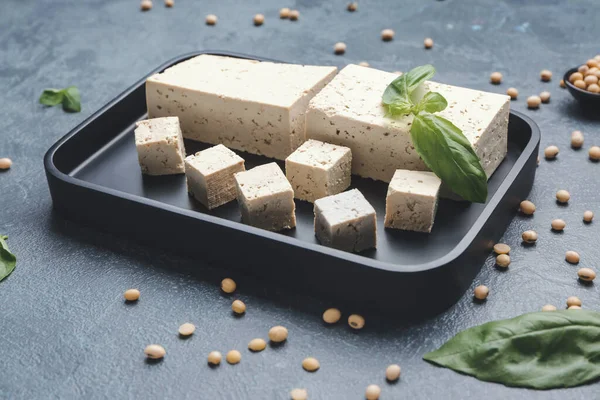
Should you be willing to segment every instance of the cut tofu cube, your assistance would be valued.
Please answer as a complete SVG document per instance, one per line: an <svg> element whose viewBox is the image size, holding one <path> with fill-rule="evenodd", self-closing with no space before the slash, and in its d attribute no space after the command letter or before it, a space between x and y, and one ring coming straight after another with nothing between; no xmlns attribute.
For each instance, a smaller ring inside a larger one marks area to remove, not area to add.
<svg viewBox="0 0 600 400"><path fill-rule="evenodd" d="M209 209L212 209L232 201L236 198L236 190L234 174L245 170L244 164L244 160L233 152L221 144L199 152L185 158L185 171L187 180L188 192L197 200Z"/></svg>
<svg viewBox="0 0 600 400"><path fill-rule="evenodd" d="M358 189L353 189L349 191L316 200L314 204L314 210L315 218L314 222L315 234L321 244L342 250L356 252L376 247L376 214L375 210Z"/></svg>
<svg viewBox="0 0 600 400"><path fill-rule="evenodd" d="M382 105L382 95L386 87L396 78L396 74L349 64L309 103L306 137L352 148L352 173L364 177L389 182L397 169L429 170L412 145L410 133L413 115L390 119L385 116L386 111ZM507 136L510 96L484 92L426 81L423 94L427 91L437 91L447 99L448 107L438 114L453 122L464 134L474 148L488 177L492 175L507 153Z"/></svg>
<svg viewBox="0 0 600 400"><path fill-rule="evenodd" d="M180 174L185 172L184 162L185 154L184 144L180 127L178 117L166 117L145 120L137 122L134 133L139 162L143 174L152 175L161 175Z"/></svg>
<svg viewBox="0 0 600 400"><path fill-rule="evenodd" d="M352 157L350 149L344 146L334 145L314 140L308 140L285 160L286 175L293 188L296 198L307 201L313 202L317 199L342 192L350 186L351 180L351 165Z"/></svg>
<svg viewBox="0 0 600 400"><path fill-rule="evenodd" d="M293 189L279 166L275 163L269 163L234 175L236 183L237 195L243 222L256 227L273 231L279 231L285 229L290 229L296 226L294 195Z"/></svg>
<svg viewBox="0 0 600 400"><path fill-rule="evenodd" d="M305 115L310 99L333 78L337 71L336 67L293 65L209 55L201 55L176 65L148 78L146 84L146 95L149 116L179 116L184 138L214 144L223 144L230 148L283 160L305 141Z"/></svg>
<svg viewBox="0 0 600 400"><path fill-rule="evenodd" d="M442 181L433 172L402 170L397 170L394 175L389 185L386 200L385 227L406 230L421 232L430 232L433 226L438 204L438 195Z"/></svg>

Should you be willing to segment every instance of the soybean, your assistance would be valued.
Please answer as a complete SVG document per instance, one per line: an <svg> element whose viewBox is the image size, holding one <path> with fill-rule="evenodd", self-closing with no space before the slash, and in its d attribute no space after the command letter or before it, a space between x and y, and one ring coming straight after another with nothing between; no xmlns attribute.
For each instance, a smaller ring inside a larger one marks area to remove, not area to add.
<svg viewBox="0 0 600 400"><path fill-rule="evenodd" d="M358 330L363 328L365 324L365 319L360 315L357 314L353 314L349 316L348 321L349 326L354 329Z"/></svg>
<svg viewBox="0 0 600 400"><path fill-rule="evenodd" d="M588 210L589 211L585 211L583 217L583 221L588 223L593 221L594 214L593 212Z"/></svg>
<svg viewBox="0 0 600 400"><path fill-rule="evenodd" d="M546 159L555 159L559 152L559 148L557 146L553 145L546 147L544 151L544 155Z"/></svg>
<svg viewBox="0 0 600 400"><path fill-rule="evenodd" d="M520 203L520 211L524 214L529 215L533 215L536 210L536 208L535 204L528 200L525 200Z"/></svg>
<svg viewBox="0 0 600 400"><path fill-rule="evenodd" d="M226 278L222 280L221 284L221 288L223 292L228 293L233 293L236 289L237 286L235 281L229 278Z"/></svg>
<svg viewBox="0 0 600 400"><path fill-rule="evenodd" d="M401 368L400 366L396 364L392 364L387 367L386 372L386 379L389 381L394 381L398 380L401 374Z"/></svg>
<svg viewBox="0 0 600 400"><path fill-rule="evenodd" d="M498 254L508 254L510 251L510 246L507 245L502 243L497 243L499 244L494 245L493 250Z"/></svg>
<svg viewBox="0 0 600 400"><path fill-rule="evenodd" d="M547 82L551 80L552 76L552 72L546 69L545 69L540 72L540 77L542 81Z"/></svg>
<svg viewBox="0 0 600 400"><path fill-rule="evenodd" d="M556 199L561 203L567 203L570 199L570 195L568 191L564 190L559 190L556 194Z"/></svg>
<svg viewBox="0 0 600 400"><path fill-rule="evenodd" d="M518 91L516 88L510 87L512 88L507 89L507 94L512 100L516 100L518 96Z"/></svg>
<svg viewBox="0 0 600 400"><path fill-rule="evenodd" d="M178 331L180 335L185 337L188 336L192 335L195 331L196 328L194 324L190 323L184 323L179 327Z"/></svg>
<svg viewBox="0 0 600 400"><path fill-rule="evenodd" d="M9 158L0 158L0 170L6 170L12 167L12 160Z"/></svg>
<svg viewBox="0 0 600 400"><path fill-rule="evenodd" d="M590 268L580 268L578 272L578 276L581 281L590 282L592 282L596 277L596 275L595 271Z"/></svg>
<svg viewBox="0 0 600 400"><path fill-rule="evenodd" d="M324 312L322 317L324 321L325 322L329 324L333 324L338 322L339 321L341 317L341 313L339 309L335 308L329 308Z"/></svg>
<svg viewBox="0 0 600 400"><path fill-rule="evenodd" d="M364 61L363 61L359 63L359 66L368 67L370 66L368 62Z"/></svg>
<svg viewBox="0 0 600 400"><path fill-rule="evenodd" d="M372 384L367 387L365 394L367 400L378 400L381 394L381 389L378 385Z"/></svg>
<svg viewBox="0 0 600 400"><path fill-rule="evenodd" d="M125 300L131 302L137 301L140 297L140 291L137 289L129 289L125 291L124 296Z"/></svg>
<svg viewBox="0 0 600 400"><path fill-rule="evenodd" d="M233 312L239 315L244 314L246 311L246 305L240 300L234 300L232 304L232 308Z"/></svg>
<svg viewBox="0 0 600 400"><path fill-rule="evenodd" d="M174 6L174 0L165 0L165 6L168 8L170 8Z"/></svg>
<svg viewBox="0 0 600 400"><path fill-rule="evenodd" d="M216 351L213 351L209 353L208 358L208 363L215 366L220 364L222 359L222 356L220 352Z"/></svg>
<svg viewBox="0 0 600 400"><path fill-rule="evenodd" d="M302 363L302 367L307 371L309 372L313 372L317 371L320 367L320 363L319 362L316 358L312 357L309 357L304 359Z"/></svg>
<svg viewBox="0 0 600 400"><path fill-rule="evenodd" d="M292 400L307 400L308 396L307 390L306 389L302 389L296 388L297 389L293 389L290 393L290 396Z"/></svg>
<svg viewBox="0 0 600 400"><path fill-rule="evenodd" d="M542 307L542 311L556 311L557 309L558 308L553 305L547 304L549 305L546 305Z"/></svg>
<svg viewBox="0 0 600 400"><path fill-rule="evenodd" d="M534 95L527 98L527 104L528 108L533 109L535 109L539 108L540 105L542 100L541 99L539 96Z"/></svg>
<svg viewBox="0 0 600 400"><path fill-rule="evenodd" d="M581 307L582 303L582 302L578 297L574 296L569 296L566 303L567 305L567 307L576 306L577 306Z"/></svg>
<svg viewBox="0 0 600 400"><path fill-rule="evenodd" d="M166 350L161 345L155 344L151 344L146 347L144 351L145 355L150 359L162 359L166 354Z"/></svg>
<svg viewBox="0 0 600 400"><path fill-rule="evenodd" d="M528 244L535 243L537 240L538 236L536 232L532 230L529 230L522 233L522 240L526 243L530 243Z"/></svg>
<svg viewBox="0 0 600 400"><path fill-rule="evenodd" d="M356 2L352 2L347 5L347 10L351 12L352 12L356 11L358 7L358 3Z"/></svg>
<svg viewBox="0 0 600 400"><path fill-rule="evenodd" d="M140 4L141 10L144 11L149 11L151 8L152 10L152 1L150 0L142 0Z"/></svg>
<svg viewBox="0 0 600 400"><path fill-rule="evenodd" d="M289 18L290 14L290 9L288 8L281 8L279 14L279 15L281 19L285 19Z"/></svg>
<svg viewBox="0 0 600 400"><path fill-rule="evenodd" d="M574 309L578 310L581 309L582 309L582 307L575 305L568 307L569 310Z"/></svg>
<svg viewBox="0 0 600 400"><path fill-rule="evenodd" d="M292 21L296 21L300 18L299 17L300 14L298 10L291 10L289 14L289 19Z"/></svg>
<svg viewBox="0 0 600 400"><path fill-rule="evenodd" d="M566 225L566 223L564 220L560 219L555 219L551 222L551 226L553 230L558 231L563 231Z"/></svg>
<svg viewBox="0 0 600 400"><path fill-rule="evenodd" d="M493 84L500 84L501 82L503 77L501 73L499 72L493 72L490 76L490 82Z"/></svg>
<svg viewBox="0 0 600 400"><path fill-rule="evenodd" d="M573 251L567 251L565 256L565 260L570 263L572 264L576 264L580 262L580 256L577 252Z"/></svg>
<svg viewBox="0 0 600 400"><path fill-rule="evenodd" d="M345 43L341 42L339 42L334 45L334 53L338 55L344 54L346 50L347 47Z"/></svg>
<svg viewBox="0 0 600 400"><path fill-rule="evenodd" d="M424 47L427 49L431 49L433 47L434 43L434 41L430 38L426 38L424 41Z"/></svg>
<svg viewBox="0 0 600 400"><path fill-rule="evenodd" d="M509 256L506 254L501 254L496 257L496 263L499 267L506 268L509 266L511 261Z"/></svg>
<svg viewBox="0 0 600 400"><path fill-rule="evenodd" d="M394 38L395 34L395 32L391 29L384 29L381 33L381 37L383 41L390 41Z"/></svg>
<svg viewBox="0 0 600 400"><path fill-rule="evenodd" d="M218 19L216 15L210 14L206 16L206 24L209 25L216 25Z"/></svg>
<svg viewBox="0 0 600 400"><path fill-rule="evenodd" d="M592 146L589 150L589 158L594 161L596 161L600 160L600 147L598 146Z"/></svg>
<svg viewBox="0 0 600 400"><path fill-rule="evenodd" d="M265 349L266 347L266 342L264 339L260 338L256 338L252 340L251 340L248 345L249 350L253 351L254 352L259 352Z"/></svg>
<svg viewBox="0 0 600 400"><path fill-rule="evenodd" d="M539 96L542 103L548 103L550 100L551 95L550 92L546 91L542 92L541 92Z"/></svg>
<svg viewBox="0 0 600 400"><path fill-rule="evenodd" d="M235 350L232 350L228 352L226 356L226 360L228 363L233 365L239 363L241 360L241 354L239 351Z"/></svg>
<svg viewBox="0 0 600 400"><path fill-rule="evenodd" d="M264 20L265 18L263 14L256 14L253 19L254 25L257 26L261 26L264 22Z"/></svg>
<svg viewBox="0 0 600 400"><path fill-rule="evenodd" d="M488 297L489 293L489 289L488 287L484 285L480 285L475 288L474 293L474 297L479 300L484 300Z"/></svg>
<svg viewBox="0 0 600 400"><path fill-rule="evenodd" d="M580 72L575 72L570 75L568 81L569 79L569 82L573 83L579 80L583 80L583 74Z"/></svg>
<svg viewBox="0 0 600 400"><path fill-rule="evenodd" d="M571 144L572 148L578 149L582 147L584 142L584 136L582 132L578 130L576 130L571 133Z"/></svg>
<svg viewBox="0 0 600 400"><path fill-rule="evenodd" d="M278 343L282 342L286 340L288 336L288 331L285 327L281 326L275 326L270 329L268 334L269 338L272 342Z"/></svg>

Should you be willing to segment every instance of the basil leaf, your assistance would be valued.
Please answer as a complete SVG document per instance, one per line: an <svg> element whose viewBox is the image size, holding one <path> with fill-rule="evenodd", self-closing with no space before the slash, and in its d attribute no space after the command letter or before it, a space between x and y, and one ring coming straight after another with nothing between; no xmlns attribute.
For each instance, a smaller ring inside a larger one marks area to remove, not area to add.
<svg viewBox="0 0 600 400"><path fill-rule="evenodd" d="M427 361L474 377L481 380L501 383L510 386L538 389L567 388L591 382L600 378L600 313L584 310L562 310L560 311L528 313L512 319L491 322L462 331L437 350L426 354L423 358Z"/></svg>
<svg viewBox="0 0 600 400"><path fill-rule="evenodd" d="M77 87L71 86L63 90L64 96L62 103L64 110L70 112L80 112L81 110L80 97L80 93Z"/></svg>
<svg viewBox="0 0 600 400"><path fill-rule="evenodd" d="M49 106L54 106L62 103L64 95L63 91L58 89L45 89L39 99L39 103Z"/></svg>
<svg viewBox="0 0 600 400"><path fill-rule="evenodd" d="M385 90L382 99L383 104L388 105L396 103L408 103L412 104L409 93L405 75L401 75L389 84Z"/></svg>
<svg viewBox="0 0 600 400"><path fill-rule="evenodd" d="M404 114L410 114L413 107L414 107L412 103L399 101L392 104L387 105L389 115L392 116Z"/></svg>
<svg viewBox="0 0 600 400"><path fill-rule="evenodd" d="M12 273L15 268L16 264L16 256L9 251L8 246L5 240L9 237L5 235L0 235L0 281L1 281Z"/></svg>
<svg viewBox="0 0 600 400"><path fill-rule="evenodd" d="M440 94L436 92L428 92L421 101L418 106L418 110L420 111L422 110L431 113L442 111L446 108L448 104L445 98Z"/></svg>
<svg viewBox="0 0 600 400"><path fill-rule="evenodd" d="M425 81L433 77L435 73L435 68L431 65L427 65L419 66L404 74L401 76L405 76L409 93L411 92L418 86Z"/></svg>
<svg viewBox="0 0 600 400"><path fill-rule="evenodd" d="M415 148L427 166L445 183L457 194L468 201L484 203L487 198L487 178L479 159L469 142L463 134L461 130L449 121L436 115L425 113L418 113L414 118L410 133Z"/></svg>

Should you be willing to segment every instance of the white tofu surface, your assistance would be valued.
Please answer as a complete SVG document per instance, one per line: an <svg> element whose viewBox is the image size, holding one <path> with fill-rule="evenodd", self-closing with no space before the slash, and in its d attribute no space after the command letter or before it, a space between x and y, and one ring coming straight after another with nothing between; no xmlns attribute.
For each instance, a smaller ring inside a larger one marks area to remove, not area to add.
<svg viewBox="0 0 600 400"><path fill-rule="evenodd" d="M437 210L438 200L438 196L441 184L441 180L434 173L425 171L397 170L394 175L389 185L386 200L385 227L406 230L421 232L431 232Z"/></svg>
<svg viewBox="0 0 600 400"><path fill-rule="evenodd" d="M136 123L136 129L134 130L135 140L139 163L142 173L150 175L167 175L184 173L185 169L184 165L185 151L181 130L179 125L179 121L177 117L165 117L145 120Z"/></svg>
<svg viewBox="0 0 600 400"><path fill-rule="evenodd" d="M279 166L275 162L262 165L234 175L236 183L237 197L242 217L242 221L247 224L264 229L275 231L292 228L296 226L294 195L293 189Z"/></svg>
<svg viewBox="0 0 600 400"><path fill-rule="evenodd" d="M351 180L351 165L352 157L350 149L344 146L334 145L314 140L308 140L286 159L286 175L294 190L295 197L302 200L313 202L317 199L342 192L350 186Z"/></svg>
<svg viewBox="0 0 600 400"><path fill-rule="evenodd" d="M314 204L314 210L315 218L314 222L315 234L321 244L342 250L356 252L376 247L377 238L376 233L376 214L375 210L358 189L353 189L348 191L316 200Z"/></svg>
<svg viewBox="0 0 600 400"><path fill-rule="evenodd" d="M234 174L245 170L244 164L244 160L233 152L222 145L218 145L189 156L185 158L185 170L188 188L189 193L206 207L212 209L232 201L236 198L236 191Z"/></svg>
<svg viewBox="0 0 600 400"><path fill-rule="evenodd" d="M201 55L176 65L147 79L146 90L148 112L151 117L175 115L179 117L184 138L215 144L223 144L227 147L283 160L305 141L305 115L310 99L327 83L332 79L337 71L336 67L310 66L265 62L210 55Z"/></svg>
<svg viewBox="0 0 600 400"><path fill-rule="evenodd" d="M385 116L386 111L381 103L384 90L398 75L355 65L348 65L316 96L310 102L307 117L307 138L319 140L349 147L352 151L352 173L365 177L389 182L397 169L428 170L412 145L410 137L410 126L414 117L408 116L392 119ZM474 148L482 163L484 169L489 178L504 158L507 151L507 133L510 97L503 95L484 92L426 81L429 90L441 93L448 101L447 109L439 113L460 128Z"/></svg>

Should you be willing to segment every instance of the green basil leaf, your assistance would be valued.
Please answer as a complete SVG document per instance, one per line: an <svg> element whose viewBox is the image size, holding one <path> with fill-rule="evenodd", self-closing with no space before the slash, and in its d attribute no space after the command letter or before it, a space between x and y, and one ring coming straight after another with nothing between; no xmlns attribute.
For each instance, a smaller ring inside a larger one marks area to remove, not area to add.
<svg viewBox="0 0 600 400"><path fill-rule="evenodd" d="M410 97L410 93L409 93L405 75L401 75L389 84L385 90L382 99L383 104L388 105L396 103L411 103Z"/></svg>
<svg viewBox="0 0 600 400"><path fill-rule="evenodd" d="M600 376L600 313L586 310L563 310L559 311L528 313L512 319L491 322L462 331L438 349L425 355L424 360L477 378L484 381L497 382L509 386L537 389L568 388L598 380Z"/></svg>
<svg viewBox="0 0 600 400"><path fill-rule="evenodd" d="M9 237L5 235L0 235L0 281L1 281L12 273L16 266L16 256L9 251L8 246L5 240Z"/></svg>
<svg viewBox="0 0 600 400"><path fill-rule="evenodd" d="M418 110L420 111L422 110L431 113L442 111L446 108L448 104L445 98L440 94L436 92L427 92L418 106Z"/></svg>
<svg viewBox="0 0 600 400"><path fill-rule="evenodd" d="M469 142L463 134L461 130L449 121L436 115L425 113L418 113L414 118L411 128L411 137L415 148L427 166L446 184L457 194L468 201L484 203L487 198L487 177L478 157Z"/></svg>
<svg viewBox="0 0 600 400"><path fill-rule="evenodd" d="M414 89L425 81L433 77L435 73L435 68L431 65L427 65L419 66L404 74L401 76L405 76L409 93L411 93Z"/></svg>
<svg viewBox="0 0 600 400"><path fill-rule="evenodd" d="M63 91L58 89L45 89L39 99L39 103L49 106L55 106L62 103L64 95Z"/></svg>
<svg viewBox="0 0 600 400"><path fill-rule="evenodd" d="M414 107L412 103L399 101L394 103L387 105L389 115L393 116L405 114L410 114L412 110L413 106Z"/></svg>
<svg viewBox="0 0 600 400"><path fill-rule="evenodd" d="M71 86L63 90L64 96L62 103L64 110L70 112L81 112L81 106L80 93L77 87Z"/></svg>

